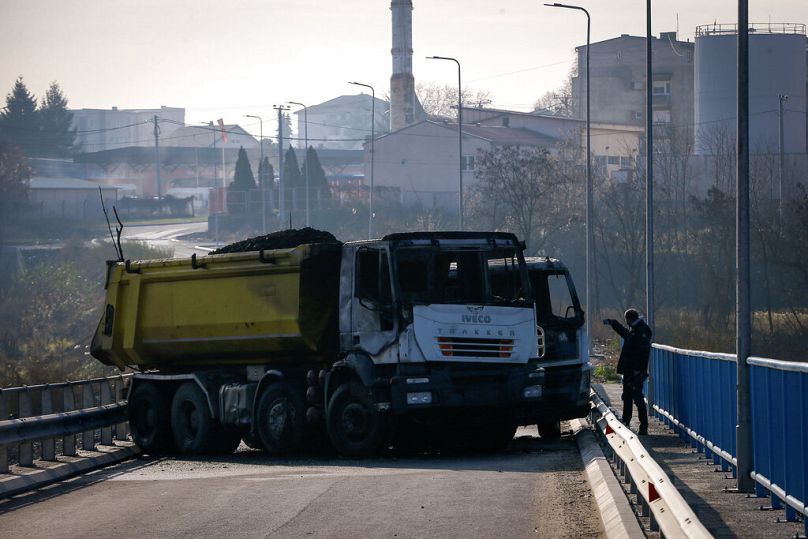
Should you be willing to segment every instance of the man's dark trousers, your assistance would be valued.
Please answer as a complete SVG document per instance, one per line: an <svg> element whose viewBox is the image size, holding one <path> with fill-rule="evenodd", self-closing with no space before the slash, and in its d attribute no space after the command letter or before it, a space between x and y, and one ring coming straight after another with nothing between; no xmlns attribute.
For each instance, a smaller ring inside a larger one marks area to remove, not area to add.
<svg viewBox="0 0 808 539"><path fill-rule="evenodd" d="M624 407L623 408L622 422L628 427L632 417L633 409L633 405L637 406L639 422L640 422L639 431L643 432L647 431L648 425L648 415L643 393L643 386L644 380L648 376L644 373L625 375L623 381L623 389L622 398Z"/></svg>

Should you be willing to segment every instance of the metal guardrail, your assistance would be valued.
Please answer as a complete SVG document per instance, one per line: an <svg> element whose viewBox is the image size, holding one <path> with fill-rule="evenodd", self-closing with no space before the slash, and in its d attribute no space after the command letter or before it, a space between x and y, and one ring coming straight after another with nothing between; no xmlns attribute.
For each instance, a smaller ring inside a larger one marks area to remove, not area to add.
<svg viewBox="0 0 808 539"><path fill-rule="evenodd" d="M607 455L617 462L619 470L625 482L630 484L630 491L638 496L643 516L651 516L651 531L659 531L665 537L707 538L712 536L685 501L663 470L648 454L636 435L618 420L594 389L591 393L591 399L600 417L593 422L597 425L596 431L607 443Z"/></svg>
<svg viewBox="0 0 808 539"><path fill-rule="evenodd" d="M96 442L96 433L100 430L99 444L112 446L114 437L119 440L127 440L128 426L126 418L126 390L130 375L114 376L80 381L0 389L0 473L9 473L9 450L16 451L17 460L20 466L32 466L34 458L34 443L38 442L38 452L41 459L47 461L56 461L57 438L60 442L61 453L66 456L77 456L77 435L81 433L80 440L81 450L94 450Z"/></svg>
<svg viewBox="0 0 808 539"><path fill-rule="evenodd" d="M756 495L763 497L770 494L772 508L785 508L786 521L796 521L800 513L808 536L808 463L805 456L808 451L808 363L799 363L760 358L749 358L750 372L754 469L752 476L756 483ZM736 381L736 356L680 349L654 344L650 367L655 389L653 412L693 445L725 470L731 467L734 476L736 472L735 428L737 420Z"/></svg>

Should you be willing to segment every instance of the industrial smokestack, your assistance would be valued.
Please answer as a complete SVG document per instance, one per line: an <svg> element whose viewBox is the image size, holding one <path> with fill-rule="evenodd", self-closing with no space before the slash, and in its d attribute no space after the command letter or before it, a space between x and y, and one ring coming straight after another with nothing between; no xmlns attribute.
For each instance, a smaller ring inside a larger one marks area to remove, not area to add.
<svg viewBox="0 0 808 539"><path fill-rule="evenodd" d="M423 110L416 97L414 79L412 69L412 14L413 8L411 0L392 0L390 8L392 13L392 74L390 82L390 131L396 130L412 124L421 119L423 115Z"/></svg>

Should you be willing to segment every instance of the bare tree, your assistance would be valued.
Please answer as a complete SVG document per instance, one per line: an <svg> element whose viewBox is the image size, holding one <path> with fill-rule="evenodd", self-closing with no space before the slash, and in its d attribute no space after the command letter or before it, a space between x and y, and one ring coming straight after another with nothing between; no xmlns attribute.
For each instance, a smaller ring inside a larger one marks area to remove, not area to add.
<svg viewBox="0 0 808 539"><path fill-rule="evenodd" d="M448 118L457 117L457 105L458 101L457 86L449 85L442 85L432 82L416 84L416 93L427 115ZM463 88L462 99L464 107L483 107L491 102L491 93L486 90L474 90L467 88Z"/></svg>
<svg viewBox="0 0 808 539"><path fill-rule="evenodd" d="M479 182L474 186L475 213L487 227L489 222L494 229L504 229L513 231L527 243L529 253L537 253L543 250L550 238L561 229L572 218L567 212L569 178L560 172L558 160L552 157L549 150L541 148L521 149L510 146L500 146L492 150L479 152L474 173Z"/></svg>

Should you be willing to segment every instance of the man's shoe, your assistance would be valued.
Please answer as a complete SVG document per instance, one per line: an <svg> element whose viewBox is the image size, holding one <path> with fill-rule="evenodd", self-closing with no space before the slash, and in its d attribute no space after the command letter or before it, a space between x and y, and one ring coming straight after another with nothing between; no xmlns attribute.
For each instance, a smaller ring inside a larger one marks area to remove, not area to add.
<svg viewBox="0 0 808 539"><path fill-rule="evenodd" d="M648 431L647 428L640 428L638 432L638 435L645 436L643 435L648 435Z"/></svg>

